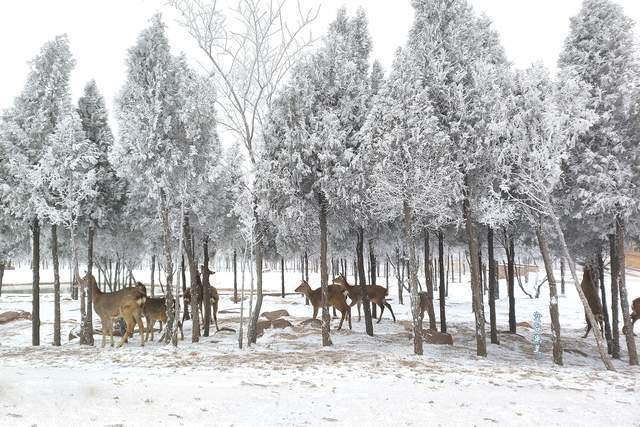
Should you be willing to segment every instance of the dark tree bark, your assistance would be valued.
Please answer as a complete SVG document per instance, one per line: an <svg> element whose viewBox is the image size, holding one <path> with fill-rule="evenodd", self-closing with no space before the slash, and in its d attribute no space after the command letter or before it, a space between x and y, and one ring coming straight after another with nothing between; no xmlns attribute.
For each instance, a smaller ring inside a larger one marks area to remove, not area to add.
<svg viewBox="0 0 640 427"><path fill-rule="evenodd" d="M397 246L395 249L396 255L397 270L396 274L397 278L398 296L398 300L400 304L404 304L403 299L403 283L400 272L400 262L401 264L400 250Z"/></svg>
<svg viewBox="0 0 640 427"><path fill-rule="evenodd" d="M155 295L155 255L152 255L151 262L150 282L151 292L152 299Z"/></svg>
<svg viewBox="0 0 640 427"><path fill-rule="evenodd" d="M422 323L420 307L420 298L418 294L417 275L417 259L415 246L412 235L412 228L413 216L412 209L405 200L403 204L404 224L404 233L405 243L409 249L409 285L411 296L412 316L413 320L414 342L414 353L418 355L423 355L423 350Z"/></svg>
<svg viewBox="0 0 640 427"><path fill-rule="evenodd" d="M322 346L330 346L332 345L330 333L330 323L331 319L328 306L328 279L327 256L328 239L327 220L327 203L325 195L322 192L318 193L319 211L320 245L320 268L322 296L323 300L322 309Z"/></svg>
<svg viewBox="0 0 640 427"><path fill-rule="evenodd" d="M370 285L376 285L375 278L374 268L375 262L375 256L373 244L373 239L369 239L368 243L369 245L369 267ZM377 318L377 308L376 304L371 304L371 310L372 318Z"/></svg>
<svg viewBox="0 0 640 427"><path fill-rule="evenodd" d="M237 274L237 251L235 248L233 251L233 290L234 294L233 295L234 303L238 303L238 295Z"/></svg>
<svg viewBox="0 0 640 427"><path fill-rule="evenodd" d="M256 283L256 299L253 313L252 311L247 334L247 340L249 345L257 342L257 324L260 313L263 300L263 250L262 239L263 237L261 223L257 210L257 199L254 199L253 206L253 212L255 221L254 244L255 261Z"/></svg>
<svg viewBox="0 0 640 427"><path fill-rule="evenodd" d="M604 280L604 262L601 247L597 252L596 256L597 260L599 285L601 292L601 300L602 306L603 318L605 329L604 333L607 344L607 349L609 354L612 354L612 334L609 316L608 311L605 287Z"/></svg>
<svg viewBox="0 0 640 427"><path fill-rule="evenodd" d="M561 294L564 295L565 295L565 265L564 258L561 258L560 260L560 264L561 284Z"/></svg>
<svg viewBox="0 0 640 427"><path fill-rule="evenodd" d="M165 343L171 342L176 347L178 342L174 324L179 319L176 319L177 306L179 299L177 294L175 297L176 305L173 301L173 266L171 245L172 243L172 236L171 227L169 219L169 209L167 205L166 196L163 189L160 192L160 211L163 228L163 245L164 265L166 277L166 285L165 294L167 321L165 332Z"/></svg>
<svg viewBox="0 0 640 427"><path fill-rule="evenodd" d="M204 292L198 280L198 270L193 249L192 240L193 240L192 231L190 224L190 215L187 211L184 216L183 227L183 246L187 256L187 260L190 274L191 294L191 300L192 338L192 343L199 342L200 332L200 323L199 310L200 298L204 302ZM187 287L184 283L185 278L184 263L184 257L182 257L183 279L183 286Z"/></svg>
<svg viewBox="0 0 640 427"><path fill-rule="evenodd" d="M495 293L497 284L496 281L496 266L494 252L494 228L488 227L487 239L488 249L488 267L489 271L488 276L489 305L490 315L490 338L492 344L499 344L499 339L497 329L496 311L495 302Z"/></svg>
<svg viewBox="0 0 640 427"><path fill-rule="evenodd" d="M369 297L367 291L365 274L364 263L364 228L359 226L357 234L357 243L356 245L357 261L359 280L359 285L361 288L362 302L365 318L365 329L368 336L373 336L373 330L372 313L369 301Z"/></svg>
<svg viewBox="0 0 640 427"><path fill-rule="evenodd" d="M285 298L285 273L284 275L285 264L284 257L282 257L281 260L281 297L284 298Z"/></svg>
<svg viewBox="0 0 640 427"><path fill-rule="evenodd" d="M620 349L619 326L619 319L618 304L619 300L618 285L618 261L616 251L615 235L610 235L608 236L610 248L610 264L611 286L611 309L612 317L611 315L612 338L612 351L611 353L613 358L620 359Z"/></svg>
<svg viewBox="0 0 640 427"><path fill-rule="evenodd" d="M54 279L54 329L53 346L61 346L61 324L60 301L60 286L59 263L58 246L57 225L53 224L51 227L51 241L52 255Z"/></svg>
<svg viewBox="0 0 640 427"><path fill-rule="evenodd" d="M183 297L186 293L186 273L185 266L184 255L182 255L180 261L180 265L182 282L181 284ZM189 306L185 303L182 319L183 320L191 320L191 316L189 310ZM195 296L192 288L191 293L191 299L194 300Z"/></svg>
<svg viewBox="0 0 640 427"><path fill-rule="evenodd" d="M424 232L424 259L425 281L428 297L428 304L427 309L429 320L429 328L434 331L437 331L437 326L434 309L433 302L434 293L433 288L433 283L430 268L431 265L430 260L429 248L430 248L429 234L427 229L425 227Z"/></svg>
<svg viewBox="0 0 640 427"><path fill-rule="evenodd" d="M81 335L81 344L90 345L94 345L92 310L93 312L92 304L93 286L89 286L89 283L84 283L83 285L86 290L87 296L85 319L83 324L84 330ZM88 229L88 239L87 268L88 275L92 275L94 258L94 247L95 227L91 224Z"/></svg>
<svg viewBox="0 0 640 427"><path fill-rule="evenodd" d="M470 267L471 273L471 282L473 303L475 318L475 332L478 356L486 356L486 341L485 324L483 300L480 288L478 250L477 234L475 228L472 216L469 194L465 194L463 202L463 215L465 220L466 226L470 257L471 263Z"/></svg>
<svg viewBox="0 0 640 427"><path fill-rule="evenodd" d="M514 290L515 280L514 267L515 261L514 241L512 236L506 236L507 244L507 248L506 252L507 258L507 275L509 310L509 329L510 333L516 333L516 323L515 300L515 294Z"/></svg>
<svg viewBox="0 0 640 427"><path fill-rule="evenodd" d="M203 319L204 325L203 334L204 338L210 336L211 313L211 297L209 261L209 236L204 234L202 241L203 253L202 278L203 300L203 308L204 312Z"/></svg>
<svg viewBox="0 0 640 427"><path fill-rule="evenodd" d="M554 229L556 231L562 251L563 257L567 260L573 281L581 301L589 322L593 325L592 331L597 347L599 355L607 370L615 371L615 368L609 359L603 346L598 325L591 310L588 302L582 289L577 275L575 263L569 252L564 235L564 234L557 216L553 215L552 217ZM549 201L547 200L547 206L549 206Z"/></svg>
<svg viewBox="0 0 640 427"><path fill-rule="evenodd" d="M629 308L628 296L626 286L626 275L624 239L625 229L624 220L619 214L616 218L616 251L618 263L618 284L620 301L624 327L630 366L638 365L638 358L634 335L632 329Z"/></svg>
<svg viewBox="0 0 640 427"><path fill-rule="evenodd" d="M305 249L304 257L304 261L305 265L304 267L305 273L304 271L305 279L308 283L309 279L309 272L308 255L306 250ZM310 302L307 296L305 296L305 305L309 305L311 303Z"/></svg>
<svg viewBox="0 0 640 427"><path fill-rule="evenodd" d="M5 268L5 261L0 261L0 297L2 294L2 289L3 279Z"/></svg>
<svg viewBox="0 0 640 427"><path fill-rule="evenodd" d="M40 302L39 298L40 272L40 225L38 217L35 217L32 221L31 225L32 239L32 346L40 346Z"/></svg>
<svg viewBox="0 0 640 427"><path fill-rule="evenodd" d="M446 315L446 307L445 303L446 299L446 289L445 280L444 259L443 261L444 253L444 237L442 231L438 231L438 260L439 282L439 298L440 320L440 328L441 332L445 333L447 332Z"/></svg>
<svg viewBox="0 0 640 427"><path fill-rule="evenodd" d="M553 272L553 265L543 229L542 220L540 220L536 230L540 251L543 258L550 293L549 294L550 301L549 306L552 328L553 359L555 364L563 366L563 350L561 340L561 332L559 318L559 312L557 291L555 279Z"/></svg>

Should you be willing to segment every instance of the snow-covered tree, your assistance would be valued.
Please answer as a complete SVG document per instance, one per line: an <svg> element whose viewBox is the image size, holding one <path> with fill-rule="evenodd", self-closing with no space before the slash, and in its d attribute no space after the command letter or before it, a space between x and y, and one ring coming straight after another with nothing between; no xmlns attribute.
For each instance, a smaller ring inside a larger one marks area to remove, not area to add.
<svg viewBox="0 0 640 427"><path fill-rule="evenodd" d="M496 142L489 133L490 113L495 95L486 91L487 81L495 72L491 69L505 62L503 50L489 20L475 16L467 1L429 0L414 0L412 4L415 10L415 19L410 33L408 46L409 54L420 67L420 76L423 82L428 82L429 96L442 129L449 137L452 154L464 177L463 217L466 226L471 266L471 285L476 327L477 354L481 356L486 355L484 309L480 283L479 251L475 224L478 219L476 201L488 191L487 180L491 175Z"/></svg>
<svg viewBox="0 0 640 427"><path fill-rule="evenodd" d="M160 16L156 15L152 20L151 26L142 32L136 45L129 50L127 80L118 101L118 113L121 137L113 152L113 158L119 172L139 194L143 194L156 201L163 231L164 268L166 273L167 301L171 304L173 277L172 244L173 240L172 215L179 208L187 219L190 215L194 197L198 197L197 189L207 184L208 168L214 166L220 151L215 128L215 95L211 84L188 67L184 58L171 56L169 45ZM196 275L195 256L188 250L192 281ZM177 223L178 229L188 231L186 238L190 237L191 231L180 218ZM177 326L170 317L169 329ZM177 345L176 336L167 336ZM193 332L198 333L197 321Z"/></svg>
<svg viewBox="0 0 640 427"><path fill-rule="evenodd" d="M592 226L595 216L609 216L608 224L600 228L601 237L615 232L619 274L617 281L624 324L628 328L629 317L624 264L624 223L633 215L637 215L639 206L635 191L634 169L637 165L638 142L628 137L627 131L633 98L638 88L640 70L634 42L633 21L624 15L623 7L608 0L585 0L581 11L571 19L571 28L559 61L560 69L573 71L582 80L590 86L588 105L597 113L597 119L589 131L578 139L566 163L567 175L575 187L569 190L579 209L572 209L574 218L585 218L582 222ZM633 334L627 334L626 339L631 364L638 365L638 360ZM613 301L614 313L618 310Z"/></svg>
<svg viewBox="0 0 640 427"><path fill-rule="evenodd" d="M9 157L6 185L11 189L3 194L3 203L15 218L29 224L32 237L33 293L32 306L32 345L40 345L39 273L40 255L40 220L37 211L43 195L37 193L37 187L31 180L34 176L33 171L42 157L47 139L54 131L58 123L65 114L71 110L69 83L70 73L74 65L67 36L62 35L44 44L39 53L30 64L30 69L23 91L15 98L14 106L3 114L0 139Z"/></svg>
<svg viewBox="0 0 640 427"><path fill-rule="evenodd" d="M48 138L44 153L37 166L32 172L31 181L40 194L45 194L38 204L37 212L39 216L56 225L62 225L70 231L74 280L74 284L81 283L81 344L93 345L93 326L86 308L86 292L84 281L79 280L77 235L80 218L86 207L97 195L96 187L98 182L96 170L101 153L98 147L88 140L84 131L80 117L74 112L68 112L57 125L53 134Z"/></svg>
<svg viewBox="0 0 640 427"><path fill-rule="evenodd" d="M449 143L447 135L441 131L428 97L427 83L415 78L414 63L402 52L398 52L390 77L376 100L370 119L365 128L372 137L365 142L366 150L375 159L371 173L373 184L370 192L369 205L374 216L383 222L390 222L402 217L405 243L409 251L409 279L414 335L414 352L422 355L422 324L417 279L418 270L415 243L415 236L420 234L415 226L417 218L432 218L436 221L448 213L446 200L455 199L461 188L461 175L456 165L449 156Z"/></svg>
<svg viewBox="0 0 640 427"><path fill-rule="evenodd" d="M307 215L303 212L291 213L291 209L308 210L317 215L320 235L321 286L327 302L328 270L327 266L328 232L327 220L329 214L348 207L344 199L350 182L345 177L359 142L357 135L367 117L371 97L368 60L370 45L366 17L361 8L353 19L346 16L346 10L341 8L317 52L301 61L293 70L290 80L273 102L268 129L265 135L265 152L258 178L270 210L302 219ZM329 324L329 315L326 305L323 309L323 345L330 345ZM283 204L290 206L286 211Z"/></svg>

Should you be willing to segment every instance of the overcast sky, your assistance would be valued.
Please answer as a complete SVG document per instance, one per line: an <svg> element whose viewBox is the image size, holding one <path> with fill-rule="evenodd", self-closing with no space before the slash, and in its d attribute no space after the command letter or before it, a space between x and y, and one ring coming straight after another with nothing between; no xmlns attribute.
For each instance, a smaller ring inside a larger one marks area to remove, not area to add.
<svg viewBox="0 0 640 427"><path fill-rule="evenodd" d="M176 53L184 51L193 58L196 54L191 41L176 22L171 10L166 9L162 0L21 0L0 2L0 39L2 43L2 77L0 81L0 109L8 108L22 88L28 69L27 62L37 54L41 45L58 34L67 33L77 64L72 76L72 85L74 102L80 96L86 82L94 77L111 110L113 101L123 82L125 70L124 64L127 48L133 45L139 32L147 26L150 16L157 11L163 12L169 31L170 42ZM489 16L500 36L508 57L517 67L525 67L534 61L541 61L550 68L554 68L569 27L569 18L579 11L582 0L470 0L476 10ZM319 36L324 33L337 8L344 4L352 14L358 6L363 6L368 14L374 47L373 57L381 60L387 70L396 48L404 44L413 18L410 0L323 0L320 15L313 27L314 36ZM616 0L636 22L640 21L640 0ZM311 6L321 4L314 0L301 0L304 5ZM219 0L220 3L236 4L236 0Z"/></svg>

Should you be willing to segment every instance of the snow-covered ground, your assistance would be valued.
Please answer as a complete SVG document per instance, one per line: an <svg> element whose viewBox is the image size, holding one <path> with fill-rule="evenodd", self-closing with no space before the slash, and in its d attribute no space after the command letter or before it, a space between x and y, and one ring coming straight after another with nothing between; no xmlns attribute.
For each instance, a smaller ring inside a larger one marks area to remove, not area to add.
<svg viewBox="0 0 640 427"><path fill-rule="evenodd" d="M447 311L448 328L454 339L454 346L425 345L425 356L415 356L408 332L409 306L398 304L395 285L390 288L390 299L399 322L393 323L387 312L380 324L374 325L376 337L368 338L354 308L353 330L332 331L333 347L322 349L319 329L299 324L312 315L302 296L265 297L263 311L285 308L294 327L280 330L267 330L254 347L238 350L236 333L219 333L190 344L190 321L185 326L186 339L176 348L151 342L141 349L138 334L123 348L104 348L97 347L79 348L77 341L67 342L68 333L79 321L79 303L66 298L62 302L63 347L51 347L53 313L52 294L42 294L41 347L30 347L31 323L23 320L0 326L0 426L58 425L63 426L109 425L487 425L640 425L640 369L627 367L624 339L622 361L615 361L616 373L606 372L599 361L592 338L581 339L585 318L571 281L567 282L567 293L560 301L565 367L552 365L546 286L539 299L529 299L517 288L517 321L532 322L534 310L542 314L543 339L542 354L535 356L531 346L532 331L522 326L516 335L500 334L501 345L488 345L488 358L476 358L468 282L450 284ZM238 330L239 308L229 297L232 273L216 273L216 286L222 290L220 324ZM0 312L18 309L31 311L30 295L9 293L12 286L5 286L0 302ZM497 302L499 329L507 330L506 288L501 282L501 300ZM628 272L630 299L640 296L640 274ZM276 291L280 289L280 272L265 273L266 289ZM286 290L291 293L299 282L299 273L286 273ZM7 273L6 283L18 282L30 272L22 270ZM311 275L312 288L318 286L318 276Z"/></svg>

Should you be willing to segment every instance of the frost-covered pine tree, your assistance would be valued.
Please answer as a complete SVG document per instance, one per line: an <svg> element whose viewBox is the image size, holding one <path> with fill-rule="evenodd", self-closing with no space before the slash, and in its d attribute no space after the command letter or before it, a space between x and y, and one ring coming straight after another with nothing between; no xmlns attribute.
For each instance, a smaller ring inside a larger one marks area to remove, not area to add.
<svg viewBox="0 0 640 427"><path fill-rule="evenodd" d="M419 71L422 81L428 82L429 96L443 131L449 136L452 155L464 176L464 195L462 209L467 235L471 265L471 284L476 330L477 355L486 356L484 308L480 282L479 251L476 228L478 218L476 202L488 191L487 181L492 175L493 155L497 141L491 138L489 133L490 117L494 94L485 90L487 85L486 79L498 73L491 69L505 63L504 54L497 35L492 29L489 19L476 17L467 1L427 0L414 0L415 18L409 37L408 50L414 61L422 66Z"/></svg>
<svg viewBox="0 0 640 427"><path fill-rule="evenodd" d="M114 214L114 210L123 200L123 182L116 176L115 171L109 161L108 155L112 148L114 140L108 121L108 114L103 96L99 93L95 80L91 80L85 87L83 96L78 100L77 112L82 123L82 127L88 140L97 148L100 153L95 169L96 181L96 197L92 200L88 200L84 205L83 212L88 222L88 249L87 272L93 275L95 230L102 227L109 223ZM92 333L93 329L92 322L92 288L89 287L87 297L87 319L84 323L85 329L81 335L81 341Z"/></svg>
<svg viewBox="0 0 640 427"><path fill-rule="evenodd" d="M177 346L172 302L173 288L173 229L175 224L183 237L185 228L183 218L189 216L190 190L195 185L207 185L203 181L216 146L214 96L212 87L188 67L184 58L172 56L160 14L151 19L151 26L141 33L135 46L130 49L127 62L127 79L118 100L118 116L120 124L120 141L114 148L113 159L120 175L126 178L130 185L156 202L163 232L163 246L169 320L168 330L173 332L166 337ZM172 221L178 211L181 213L177 222ZM189 268L195 269L193 257Z"/></svg>
<svg viewBox="0 0 640 427"><path fill-rule="evenodd" d="M594 217L608 217L609 223L594 231L599 234L598 238L615 234L618 268L617 287L620 294L621 311L625 327L629 328L630 317L625 280L624 253L624 225L632 215L637 215L639 205L635 190L634 169L637 165L638 144L636 140L629 137L631 106L639 84L640 70L634 40L633 21L624 15L623 7L608 0L585 0L581 10L571 21L571 28L559 61L560 68L575 75L590 86L588 105L597 115L596 121L586 133L578 138L566 161L566 174L575 187L568 189L569 197L580 208L573 208L575 218L584 218L585 230L593 229ZM638 358L633 334L627 334L626 338L630 364L638 365ZM612 301L613 314L617 319L617 301ZM614 338L617 334L617 325L614 321Z"/></svg>
<svg viewBox="0 0 640 427"><path fill-rule="evenodd" d="M269 122L268 130L265 134L265 150L259 175L260 187L272 210L279 211L288 200L299 199L305 202L301 207L317 214L320 233L320 261L321 283L325 304L323 308L323 345L330 345L328 299L328 270L327 266L328 232L327 222L331 209L341 205L338 196L346 184L343 180L351 156L356 134L366 117L369 93L368 86L367 44L366 22L362 11L353 19L348 18L343 7L329 27L329 31L318 51L298 64L293 70L290 80L273 102Z"/></svg>
<svg viewBox="0 0 640 427"><path fill-rule="evenodd" d="M37 211L40 217L45 218L52 224L62 225L70 231L74 285L80 283L81 321L81 344L93 345L93 328L86 304L86 296L85 281L79 280L77 235L79 222L86 207L96 197L97 175L96 169L101 153L97 146L87 139L81 120L77 113L69 111L57 125L53 134L49 136L44 153L37 166L31 173L34 186L44 196L38 204Z"/></svg>
<svg viewBox="0 0 640 427"><path fill-rule="evenodd" d="M418 269L415 244L416 228L416 218L438 218L448 213L446 200L453 198L461 189L461 175L449 152L449 143L447 135L441 131L428 97L427 83L415 78L417 74L412 60L400 50L396 57L390 77L382 88L366 126L365 149L372 158L372 186L368 202L375 217L382 222L390 222L402 218L405 244L409 251L409 278L414 336L414 352L422 355L422 323L417 279Z"/></svg>
<svg viewBox="0 0 640 427"><path fill-rule="evenodd" d="M41 222L37 212L42 195L37 193L36 187L31 180L34 176L33 172L42 156L47 139L54 131L62 116L71 110L69 83L70 73L75 63L72 57L67 36L62 35L44 44L39 53L30 63L30 70L24 87L20 95L16 97L12 108L4 112L0 128L7 155L11 156L8 164L7 183L11 190L3 194L4 202L13 216L17 219L29 225L32 237L33 286L32 291L32 345L40 345L40 313L39 298L40 236Z"/></svg>

